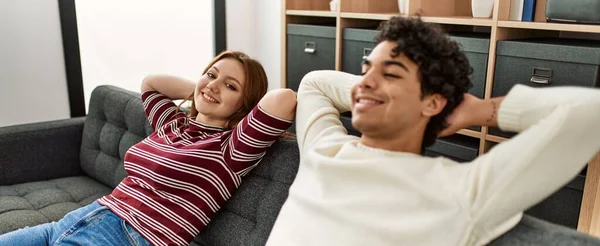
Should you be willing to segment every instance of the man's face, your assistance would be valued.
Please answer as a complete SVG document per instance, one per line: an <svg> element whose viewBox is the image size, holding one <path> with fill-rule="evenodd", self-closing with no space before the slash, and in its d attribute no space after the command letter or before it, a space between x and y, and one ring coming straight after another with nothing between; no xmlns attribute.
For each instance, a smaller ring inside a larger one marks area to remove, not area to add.
<svg viewBox="0 0 600 246"><path fill-rule="evenodd" d="M419 124L427 124L427 121L423 121L422 112L426 102L421 99L421 88L418 65L402 54L392 58L392 49L396 47L396 42L384 41L376 46L362 66L363 76L361 81L352 87L352 125L364 134L373 137L389 138L408 130Z"/></svg>

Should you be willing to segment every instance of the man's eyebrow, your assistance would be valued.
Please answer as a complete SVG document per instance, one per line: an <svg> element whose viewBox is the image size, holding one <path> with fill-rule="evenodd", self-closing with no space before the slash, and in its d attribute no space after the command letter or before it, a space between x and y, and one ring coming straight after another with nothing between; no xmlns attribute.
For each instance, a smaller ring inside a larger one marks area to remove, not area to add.
<svg viewBox="0 0 600 246"><path fill-rule="evenodd" d="M393 60L386 60L385 62L384 60L384 65L387 66L395 65L400 67L407 71L408 72L409 72L408 68L401 62Z"/></svg>

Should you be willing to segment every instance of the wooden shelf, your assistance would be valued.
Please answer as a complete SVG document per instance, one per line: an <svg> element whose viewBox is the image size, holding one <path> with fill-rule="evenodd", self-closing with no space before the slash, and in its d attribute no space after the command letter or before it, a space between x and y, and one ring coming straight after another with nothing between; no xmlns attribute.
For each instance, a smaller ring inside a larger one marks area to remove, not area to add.
<svg viewBox="0 0 600 246"><path fill-rule="evenodd" d="M509 21L498 21L498 27L512 28L521 29L548 30L555 31L583 32L590 33L600 33L600 25L592 25L570 24L557 23L535 22L531 22Z"/></svg>
<svg viewBox="0 0 600 246"><path fill-rule="evenodd" d="M489 142L494 142L498 143L503 142L508 140L508 138L498 136L490 135L486 135L486 140L491 141Z"/></svg>
<svg viewBox="0 0 600 246"><path fill-rule="evenodd" d="M471 130L467 129L462 129L457 132L457 134L463 135L476 138L481 138L482 135L481 132Z"/></svg>
<svg viewBox="0 0 600 246"><path fill-rule="evenodd" d="M464 25L475 26L488 26L490 27L494 25L493 19L487 18L478 18L467 16L462 17L462 16L437 17L422 16L423 21L428 22L442 24Z"/></svg>
<svg viewBox="0 0 600 246"><path fill-rule="evenodd" d="M442 24L460 25L479 26L488 26L490 27L494 25L493 20L488 18L477 18L464 16L450 16L444 17L426 16L422 16L422 20L426 22ZM384 13L380 14L370 13L353 13L343 12L339 15L343 18L363 19L374 20L388 20L392 17L400 15L395 13ZM407 15L402 15L405 17Z"/></svg>
<svg viewBox="0 0 600 246"><path fill-rule="evenodd" d="M322 17L337 17L337 12L325 11L305 10L286 10L286 15L297 16L303 16Z"/></svg>
<svg viewBox="0 0 600 246"><path fill-rule="evenodd" d="M390 13L386 14L382 13L383 14L371 13L359 13L343 12L339 15L343 18L363 19L372 20L389 20L391 17L399 15L398 14Z"/></svg>

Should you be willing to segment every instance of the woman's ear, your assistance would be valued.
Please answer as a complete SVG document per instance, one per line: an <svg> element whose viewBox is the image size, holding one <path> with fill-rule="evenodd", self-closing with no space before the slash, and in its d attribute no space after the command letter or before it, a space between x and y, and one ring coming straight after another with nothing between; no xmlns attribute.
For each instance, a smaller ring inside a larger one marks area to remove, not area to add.
<svg viewBox="0 0 600 246"><path fill-rule="evenodd" d="M440 113L445 107L447 103L447 99L441 95L439 94L434 94L432 95L427 96L424 100L425 104L425 106L422 110L422 115L428 117L432 117Z"/></svg>

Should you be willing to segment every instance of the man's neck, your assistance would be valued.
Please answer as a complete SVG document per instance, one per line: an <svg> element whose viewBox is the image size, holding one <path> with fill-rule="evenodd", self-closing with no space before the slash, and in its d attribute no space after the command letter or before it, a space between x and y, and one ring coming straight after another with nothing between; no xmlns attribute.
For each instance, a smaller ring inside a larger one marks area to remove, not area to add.
<svg viewBox="0 0 600 246"><path fill-rule="evenodd" d="M412 129L403 133L397 134L394 136L384 136L380 137L376 136L370 136L367 134L363 134L361 138L361 143L366 146L373 148L384 149L384 150L400 152L407 152L416 154L420 155L423 140L424 130Z"/></svg>

